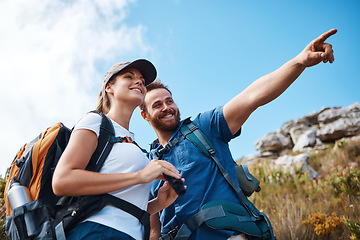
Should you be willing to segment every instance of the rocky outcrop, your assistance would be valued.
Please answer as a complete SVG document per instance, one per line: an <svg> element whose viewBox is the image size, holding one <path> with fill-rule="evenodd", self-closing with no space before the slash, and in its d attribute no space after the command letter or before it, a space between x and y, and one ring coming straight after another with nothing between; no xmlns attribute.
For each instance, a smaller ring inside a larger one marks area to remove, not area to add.
<svg viewBox="0 0 360 240"><path fill-rule="evenodd" d="M259 152L259 157L273 157L275 158L290 151L306 152L315 149L320 149L328 146L328 144L345 137L350 137L360 135L360 103L356 103L345 108L326 108L317 113L310 114L299 119L286 123L284 127L275 132L268 134L256 142L255 146Z"/></svg>
<svg viewBox="0 0 360 240"><path fill-rule="evenodd" d="M261 159L265 157L274 159L274 166L292 170L294 166L302 166L304 171L308 171L313 178L317 178L317 173L309 166L307 161L310 157L309 153L313 151L326 148L337 140L344 138L360 138L360 103L356 103L344 108L325 108L319 112L316 112L296 120L289 121L280 129L275 132L266 135L255 143L255 147L259 152L258 154L245 156L240 159L240 163L249 163ZM288 155L289 151L293 154Z"/></svg>

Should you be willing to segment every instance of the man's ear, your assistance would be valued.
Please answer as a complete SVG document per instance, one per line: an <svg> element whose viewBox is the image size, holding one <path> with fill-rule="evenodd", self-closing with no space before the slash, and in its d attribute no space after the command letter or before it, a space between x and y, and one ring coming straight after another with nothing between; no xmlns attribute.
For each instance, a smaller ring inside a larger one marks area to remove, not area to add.
<svg viewBox="0 0 360 240"><path fill-rule="evenodd" d="M149 121L148 118L147 113L145 111L141 110L141 112L140 112L142 117L143 117L144 120Z"/></svg>

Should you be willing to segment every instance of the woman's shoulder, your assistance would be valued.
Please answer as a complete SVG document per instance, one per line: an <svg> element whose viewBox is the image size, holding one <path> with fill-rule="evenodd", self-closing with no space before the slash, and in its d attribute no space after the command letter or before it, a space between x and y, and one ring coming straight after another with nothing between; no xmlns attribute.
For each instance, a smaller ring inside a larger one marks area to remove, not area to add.
<svg viewBox="0 0 360 240"><path fill-rule="evenodd" d="M100 128L102 117L98 114L93 112L89 112L81 118L75 126L73 130L74 131L81 129L91 130L91 131L95 132L97 136L99 136Z"/></svg>

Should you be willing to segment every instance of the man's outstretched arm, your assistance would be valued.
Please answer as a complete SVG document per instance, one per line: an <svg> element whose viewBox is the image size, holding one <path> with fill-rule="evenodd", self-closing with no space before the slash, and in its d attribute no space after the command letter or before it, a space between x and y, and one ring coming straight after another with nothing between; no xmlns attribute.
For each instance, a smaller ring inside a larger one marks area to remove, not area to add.
<svg viewBox="0 0 360 240"><path fill-rule="evenodd" d="M252 112L256 110L257 108L270 102L279 96L293 83L306 68L319 64L321 62L328 62L332 63L334 60L333 50L331 45L325 42L327 38L336 33L337 29L332 29L318 37L308 44L302 52L273 72L261 77L248 86L246 89L236 96L226 104L223 109L225 118L230 129L233 134L237 132L248 118Z"/></svg>

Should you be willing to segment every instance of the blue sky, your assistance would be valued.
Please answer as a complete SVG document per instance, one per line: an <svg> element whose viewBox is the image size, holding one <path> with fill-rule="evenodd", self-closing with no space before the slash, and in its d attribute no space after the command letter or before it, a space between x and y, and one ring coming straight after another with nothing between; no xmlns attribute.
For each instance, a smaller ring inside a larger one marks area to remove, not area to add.
<svg viewBox="0 0 360 240"><path fill-rule="evenodd" d="M276 69L299 53L312 40L329 29L337 28L339 32L327 41L333 45L335 57L334 64L322 64L306 70L290 88L276 100L256 110L244 125L241 136L231 141L230 146L235 160L244 155L257 153L253 143L266 134L277 130L286 122L320 110L324 107L347 106L359 101L360 69L358 61L360 32L360 1L284 1L248 1L236 0L216 1L154 0L122 1L110 0L48 1L2 0L0 4L0 61L1 83L3 92L0 96L3 107L0 146L2 175L20 146L34 137L45 128L61 120L71 128L81 116L95 107L98 93L105 72L116 62L145 58L153 62L158 71L158 77L169 86L183 117L192 116L224 104L243 90L256 79ZM146 149L155 136L153 130L140 116L137 109L131 121L130 130L134 132L138 143Z"/></svg>

